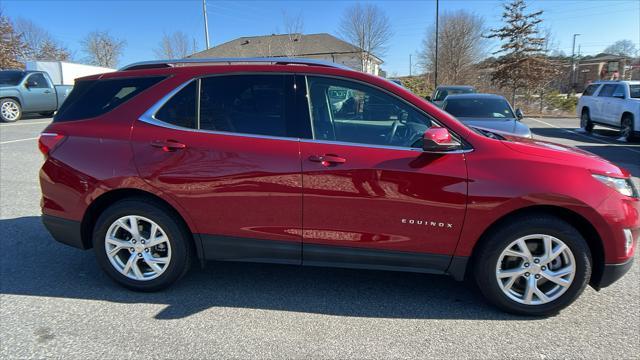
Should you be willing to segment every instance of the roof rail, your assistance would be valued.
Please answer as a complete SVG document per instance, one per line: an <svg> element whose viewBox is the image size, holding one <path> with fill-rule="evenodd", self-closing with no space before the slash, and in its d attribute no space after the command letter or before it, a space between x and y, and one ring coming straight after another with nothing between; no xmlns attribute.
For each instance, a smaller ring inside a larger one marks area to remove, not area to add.
<svg viewBox="0 0 640 360"><path fill-rule="evenodd" d="M213 64L225 64L230 65L235 64L260 63L264 63L282 65L300 65L319 66L335 68L347 70L352 70L341 64L316 59L273 57L269 58L266 57L262 58L192 58L178 59L162 60L139 62L122 67L119 71L145 69L160 68L184 66L200 64L200 65Z"/></svg>

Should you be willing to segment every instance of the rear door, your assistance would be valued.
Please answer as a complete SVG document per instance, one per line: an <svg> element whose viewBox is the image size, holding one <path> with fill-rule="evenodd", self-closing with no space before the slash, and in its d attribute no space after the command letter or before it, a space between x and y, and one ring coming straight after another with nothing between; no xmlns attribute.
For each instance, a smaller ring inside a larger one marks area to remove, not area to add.
<svg viewBox="0 0 640 360"><path fill-rule="evenodd" d="M308 76L307 83L313 138L301 142L304 193L303 224L304 229L303 264L330 264L342 266L390 269L407 269L442 272L447 268L457 243L464 218L467 188L465 157L463 153L440 155L422 153L420 140L426 129L433 125L430 118L410 105L382 90L357 82L342 79ZM331 94L348 93L350 98L335 103Z"/></svg>
<svg viewBox="0 0 640 360"><path fill-rule="evenodd" d="M301 260L302 218L302 185L298 135L293 112L293 77L286 75L256 75L218 75L194 80L168 96L167 104L151 109L134 126L132 137L136 163L141 176L149 183L177 201L186 211L193 221L202 240L204 253L207 259L275 262L299 264Z"/></svg>
<svg viewBox="0 0 640 360"><path fill-rule="evenodd" d="M23 111L32 111L35 112L40 111L44 112L57 110L57 100L55 90L50 81L41 73L32 73L25 80L25 91Z"/></svg>
<svg viewBox="0 0 640 360"><path fill-rule="evenodd" d="M624 109L625 101L627 96L625 87L622 83L615 86L615 87L611 96L608 101L609 101L609 113L611 123L617 126L621 126L622 113Z"/></svg>
<svg viewBox="0 0 640 360"><path fill-rule="evenodd" d="M593 119L604 124L614 125L613 117L611 113L612 100L612 96L616 86L616 84L604 84L600 90L597 96L597 117Z"/></svg>

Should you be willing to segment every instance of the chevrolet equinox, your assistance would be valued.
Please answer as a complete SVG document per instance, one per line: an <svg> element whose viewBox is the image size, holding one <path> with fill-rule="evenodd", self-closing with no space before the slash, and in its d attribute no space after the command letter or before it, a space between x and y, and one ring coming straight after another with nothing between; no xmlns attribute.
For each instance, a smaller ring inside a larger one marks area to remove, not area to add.
<svg viewBox="0 0 640 360"><path fill-rule="evenodd" d="M440 109L390 81L319 60L273 59L206 59L147 62L130 65L116 72L80 78L50 125L42 132L38 145L45 158L40 174L43 222L55 240L82 249L94 248L98 264L118 283L133 290L150 291L164 289L185 274L194 260L240 261L405 271L450 275L457 280L472 278L488 301L506 311L526 315L552 315L573 302L588 284L598 290L615 282L631 267L640 232L640 197L627 171L588 152L534 139L519 138L467 126Z"/></svg>

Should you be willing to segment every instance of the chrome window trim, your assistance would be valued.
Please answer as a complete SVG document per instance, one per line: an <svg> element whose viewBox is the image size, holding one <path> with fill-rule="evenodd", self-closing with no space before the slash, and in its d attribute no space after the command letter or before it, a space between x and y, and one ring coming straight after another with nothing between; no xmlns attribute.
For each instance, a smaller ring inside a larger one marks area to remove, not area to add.
<svg viewBox="0 0 640 360"><path fill-rule="evenodd" d="M307 139L300 139L300 142L305 143L313 143L326 144L346 146L367 148L382 149L405 151L415 152L422 153L453 154L459 154L468 153L474 151L474 149L463 149L455 150L444 152L429 152L424 150L420 148L412 147L404 147L388 145L381 145L371 144L357 143L338 141L325 140Z"/></svg>
<svg viewBox="0 0 640 360"><path fill-rule="evenodd" d="M183 89L194 81L200 82L201 77L190 79L189 80L181 84L165 95L140 116L138 120L152 125L175 130L208 134L236 136L253 138L292 141L298 142L300 139L296 137L282 137L265 135L241 133L230 132L189 128L178 126L160 120L155 117L156 113L174 96ZM197 119L198 125L199 127L199 112L198 110ZM199 111L199 100L196 100L198 109ZM199 93L197 93L197 99L199 99Z"/></svg>
<svg viewBox="0 0 640 360"><path fill-rule="evenodd" d="M190 79L175 88L166 94L139 117L139 121L155 126L181 131L208 134L272 140L281 140L297 142L327 144L367 148L396 150L426 153L423 149L419 148L405 147L359 143L310 139L295 137L284 137L264 135L197 129L187 128L174 125L163 121L156 118L155 115L170 99L192 82L197 80L199 83L202 78L218 76L261 74L281 74L296 75L291 73L231 73L227 74L220 74L206 75ZM472 152L474 148L444 152L441 154L460 154ZM309 112L310 108L309 92L306 93ZM431 116L416 108L416 110L431 118ZM306 76L306 74L302 74L305 78L305 85L308 86ZM343 78L330 76L339 79ZM199 92L197 97L199 100ZM197 118L200 118L198 113Z"/></svg>

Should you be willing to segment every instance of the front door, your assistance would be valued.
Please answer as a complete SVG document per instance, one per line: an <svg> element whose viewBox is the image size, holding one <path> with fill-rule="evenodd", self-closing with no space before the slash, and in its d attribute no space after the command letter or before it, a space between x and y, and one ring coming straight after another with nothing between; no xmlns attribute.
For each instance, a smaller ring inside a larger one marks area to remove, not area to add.
<svg viewBox="0 0 640 360"><path fill-rule="evenodd" d="M297 264L301 263L302 218L302 186L299 143L290 109L293 87L293 76L277 75L229 75L209 77L194 80L179 91L155 114L145 114L141 120L135 123L132 138L136 163L141 176L149 183L179 203L196 225L206 258L212 260L275 262Z"/></svg>
<svg viewBox="0 0 640 360"><path fill-rule="evenodd" d="M46 78L42 73L34 73L25 78L25 85L27 94L24 97L23 111L27 112L47 112L56 110L57 104L57 99L54 87Z"/></svg>
<svg viewBox="0 0 640 360"><path fill-rule="evenodd" d="M410 105L383 91L358 83L339 79L310 76L306 79L314 139L301 142L301 151L304 189L303 207L303 263L389 269L409 269L441 272L446 270L457 243L463 223L466 206L467 182L464 153L440 155L423 153L421 149L421 137L429 126L437 126L430 118Z"/></svg>

